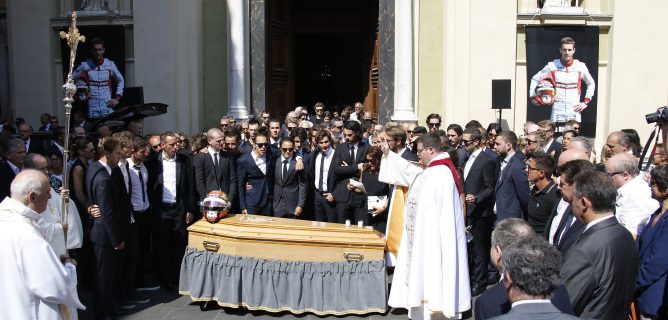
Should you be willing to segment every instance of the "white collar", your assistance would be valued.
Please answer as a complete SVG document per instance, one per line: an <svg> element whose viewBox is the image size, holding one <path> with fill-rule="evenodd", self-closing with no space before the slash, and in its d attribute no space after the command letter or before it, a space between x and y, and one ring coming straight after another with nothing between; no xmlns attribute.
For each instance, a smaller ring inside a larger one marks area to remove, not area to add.
<svg viewBox="0 0 668 320"><path fill-rule="evenodd" d="M106 163L99 160L97 161L107 170L110 175L111 175L112 170L110 166Z"/></svg>
<svg viewBox="0 0 668 320"><path fill-rule="evenodd" d="M260 156L256 154L254 150L251 150L251 155L255 162L256 161L259 159L262 159L264 162L266 155L266 154L265 152L265 156L261 157Z"/></svg>
<svg viewBox="0 0 668 320"><path fill-rule="evenodd" d="M515 154L517 152L513 151L512 153L508 153L504 160L503 161L507 164L510 160Z"/></svg>
<svg viewBox="0 0 668 320"><path fill-rule="evenodd" d="M435 161L443 159L448 159L450 158L447 152L442 152L438 154L430 161L430 164Z"/></svg>
<svg viewBox="0 0 668 320"><path fill-rule="evenodd" d="M470 158L474 158L478 156L482 151L483 153L483 149L481 148L479 148L479 149L473 152L470 156Z"/></svg>
<svg viewBox="0 0 668 320"><path fill-rule="evenodd" d="M35 211L26 206L22 203L16 200L9 197L7 197L1 202L0 206L17 212L21 215L34 221L35 223L41 219L41 215Z"/></svg>
<svg viewBox="0 0 668 320"><path fill-rule="evenodd" d="M161 157L163 161L173 162L177 161L176 160L177 155L176 154L170 159L166 159L168 158L164 157L164 152L161 152Z"/></svg>
<svg viewBox="0 0 668 320"><path fill-rule="evenodd" d="M290 164L292 157L288 158L287 159L282 156L284 155L281 155L281 160L282 158L281 162L282 164L283 160L288 160L288 164L289 162Z"/></svg>
<svg viewBox="0 0 668 320"><path fill-rule="evenodd" d="M511 307L513 308L519 305L525 304L540 303L550 303L552 302L548 299L532 299L528 300L523 300L517 301L512 303Z"/></svg>
<svg viewBox="0 0 668 320"><path fill-rule="evenodd" d="M220 154L221 152L221 150L216 151L211 148L208 148L207 152L213 157L216 153Z"/></svg>
<svg viewBox="0 0 668 320"><path fill-rule="evenodd" d="M610 215L599 218L596 219L588 223L585 228L583 232L585 232L590 228L595 225L609 218L614 217L614 213Z"/></svg>

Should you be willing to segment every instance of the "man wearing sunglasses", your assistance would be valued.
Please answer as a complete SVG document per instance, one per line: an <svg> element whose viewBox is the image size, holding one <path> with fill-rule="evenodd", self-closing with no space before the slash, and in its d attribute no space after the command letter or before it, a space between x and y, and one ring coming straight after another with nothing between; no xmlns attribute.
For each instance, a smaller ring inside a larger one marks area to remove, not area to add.
<svg viewBox="0 0 668 320"><path fill-rule="evenodd" d="M429 115L428 114L426 122L429 132L435 132L436 130L440 129L441 123L441 116L437 114L433 113Z"/></svg>
<svg viewBox="0 0 668 320"><path fill-rule="evenodd" d="M252 151L241 155L237 161L237 171L239 202L241 213L246 214L272 215L272 207L274 179L274 173L275 161L278 155L272 153L269 147L269 134L266 127L259 127L253 137L253 147Z"/></svg>
<svg viewBox="0 0 668 320"><path fill-rule="evenodd" d="M296 170L295 145L293 138L289 137L285 137L281 141L280 149L281 155L276 162L274 172L274 179L273 210L274 216L286 218L301 217L306 200L306 196L307 188L303 170Z"/></svg>

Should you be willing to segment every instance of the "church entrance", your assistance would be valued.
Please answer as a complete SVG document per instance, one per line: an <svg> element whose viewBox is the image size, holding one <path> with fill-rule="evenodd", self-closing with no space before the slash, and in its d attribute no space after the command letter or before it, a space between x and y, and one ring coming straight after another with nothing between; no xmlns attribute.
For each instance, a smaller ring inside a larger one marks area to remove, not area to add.
<svg viewBox="0 0 668 320"><path fill-rule="evenodd" d="M266 1L267 64L266 69L266 109L274 116L281 117L298 105L308 106L311 110L315 102L322 101L330 111L338 110L357 101L364 101L369 92L373 53L377 35L378 17L378 0L332 0L322 1L300 0Z"/></svg>

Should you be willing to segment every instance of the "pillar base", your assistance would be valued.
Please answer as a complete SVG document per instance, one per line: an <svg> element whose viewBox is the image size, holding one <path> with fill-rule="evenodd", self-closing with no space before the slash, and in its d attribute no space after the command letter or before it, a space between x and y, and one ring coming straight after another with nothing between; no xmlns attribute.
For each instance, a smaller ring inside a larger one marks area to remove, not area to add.
<svg viewBox="0 0 668 320"><path fill-rule="evenodd" d="M248 110L246 106L230 106L229 113L229 115L233 116L235 119L241 121L250 119L249 118L249 114Z"/></svg>
<svg viewBox="0 0 668 320"><path fill-rule="evenodd" d="M408 122L412 121L417 122L418 120L417 116L413 110L405 110L398 111L400 110L395 110L394 114L391 116L391 120L397 122L401 121L404 122Z"/></svg>

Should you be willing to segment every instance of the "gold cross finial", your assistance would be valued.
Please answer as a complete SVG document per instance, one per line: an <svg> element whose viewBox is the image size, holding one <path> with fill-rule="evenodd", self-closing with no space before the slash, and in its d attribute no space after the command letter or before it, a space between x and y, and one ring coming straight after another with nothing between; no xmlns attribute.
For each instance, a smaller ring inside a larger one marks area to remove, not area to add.
<svg viewBox="0 0 668 320"><path fill-rule="evenodd" d="M75 10L72 13L72 20L68 32L61 31L59 34L61 38L66 40L70 49L70 53L69 74L71 74L73 69L74 62L77 48L79 42L85 42L85 36L81 35L76 25L77 16Z"/></svg>

